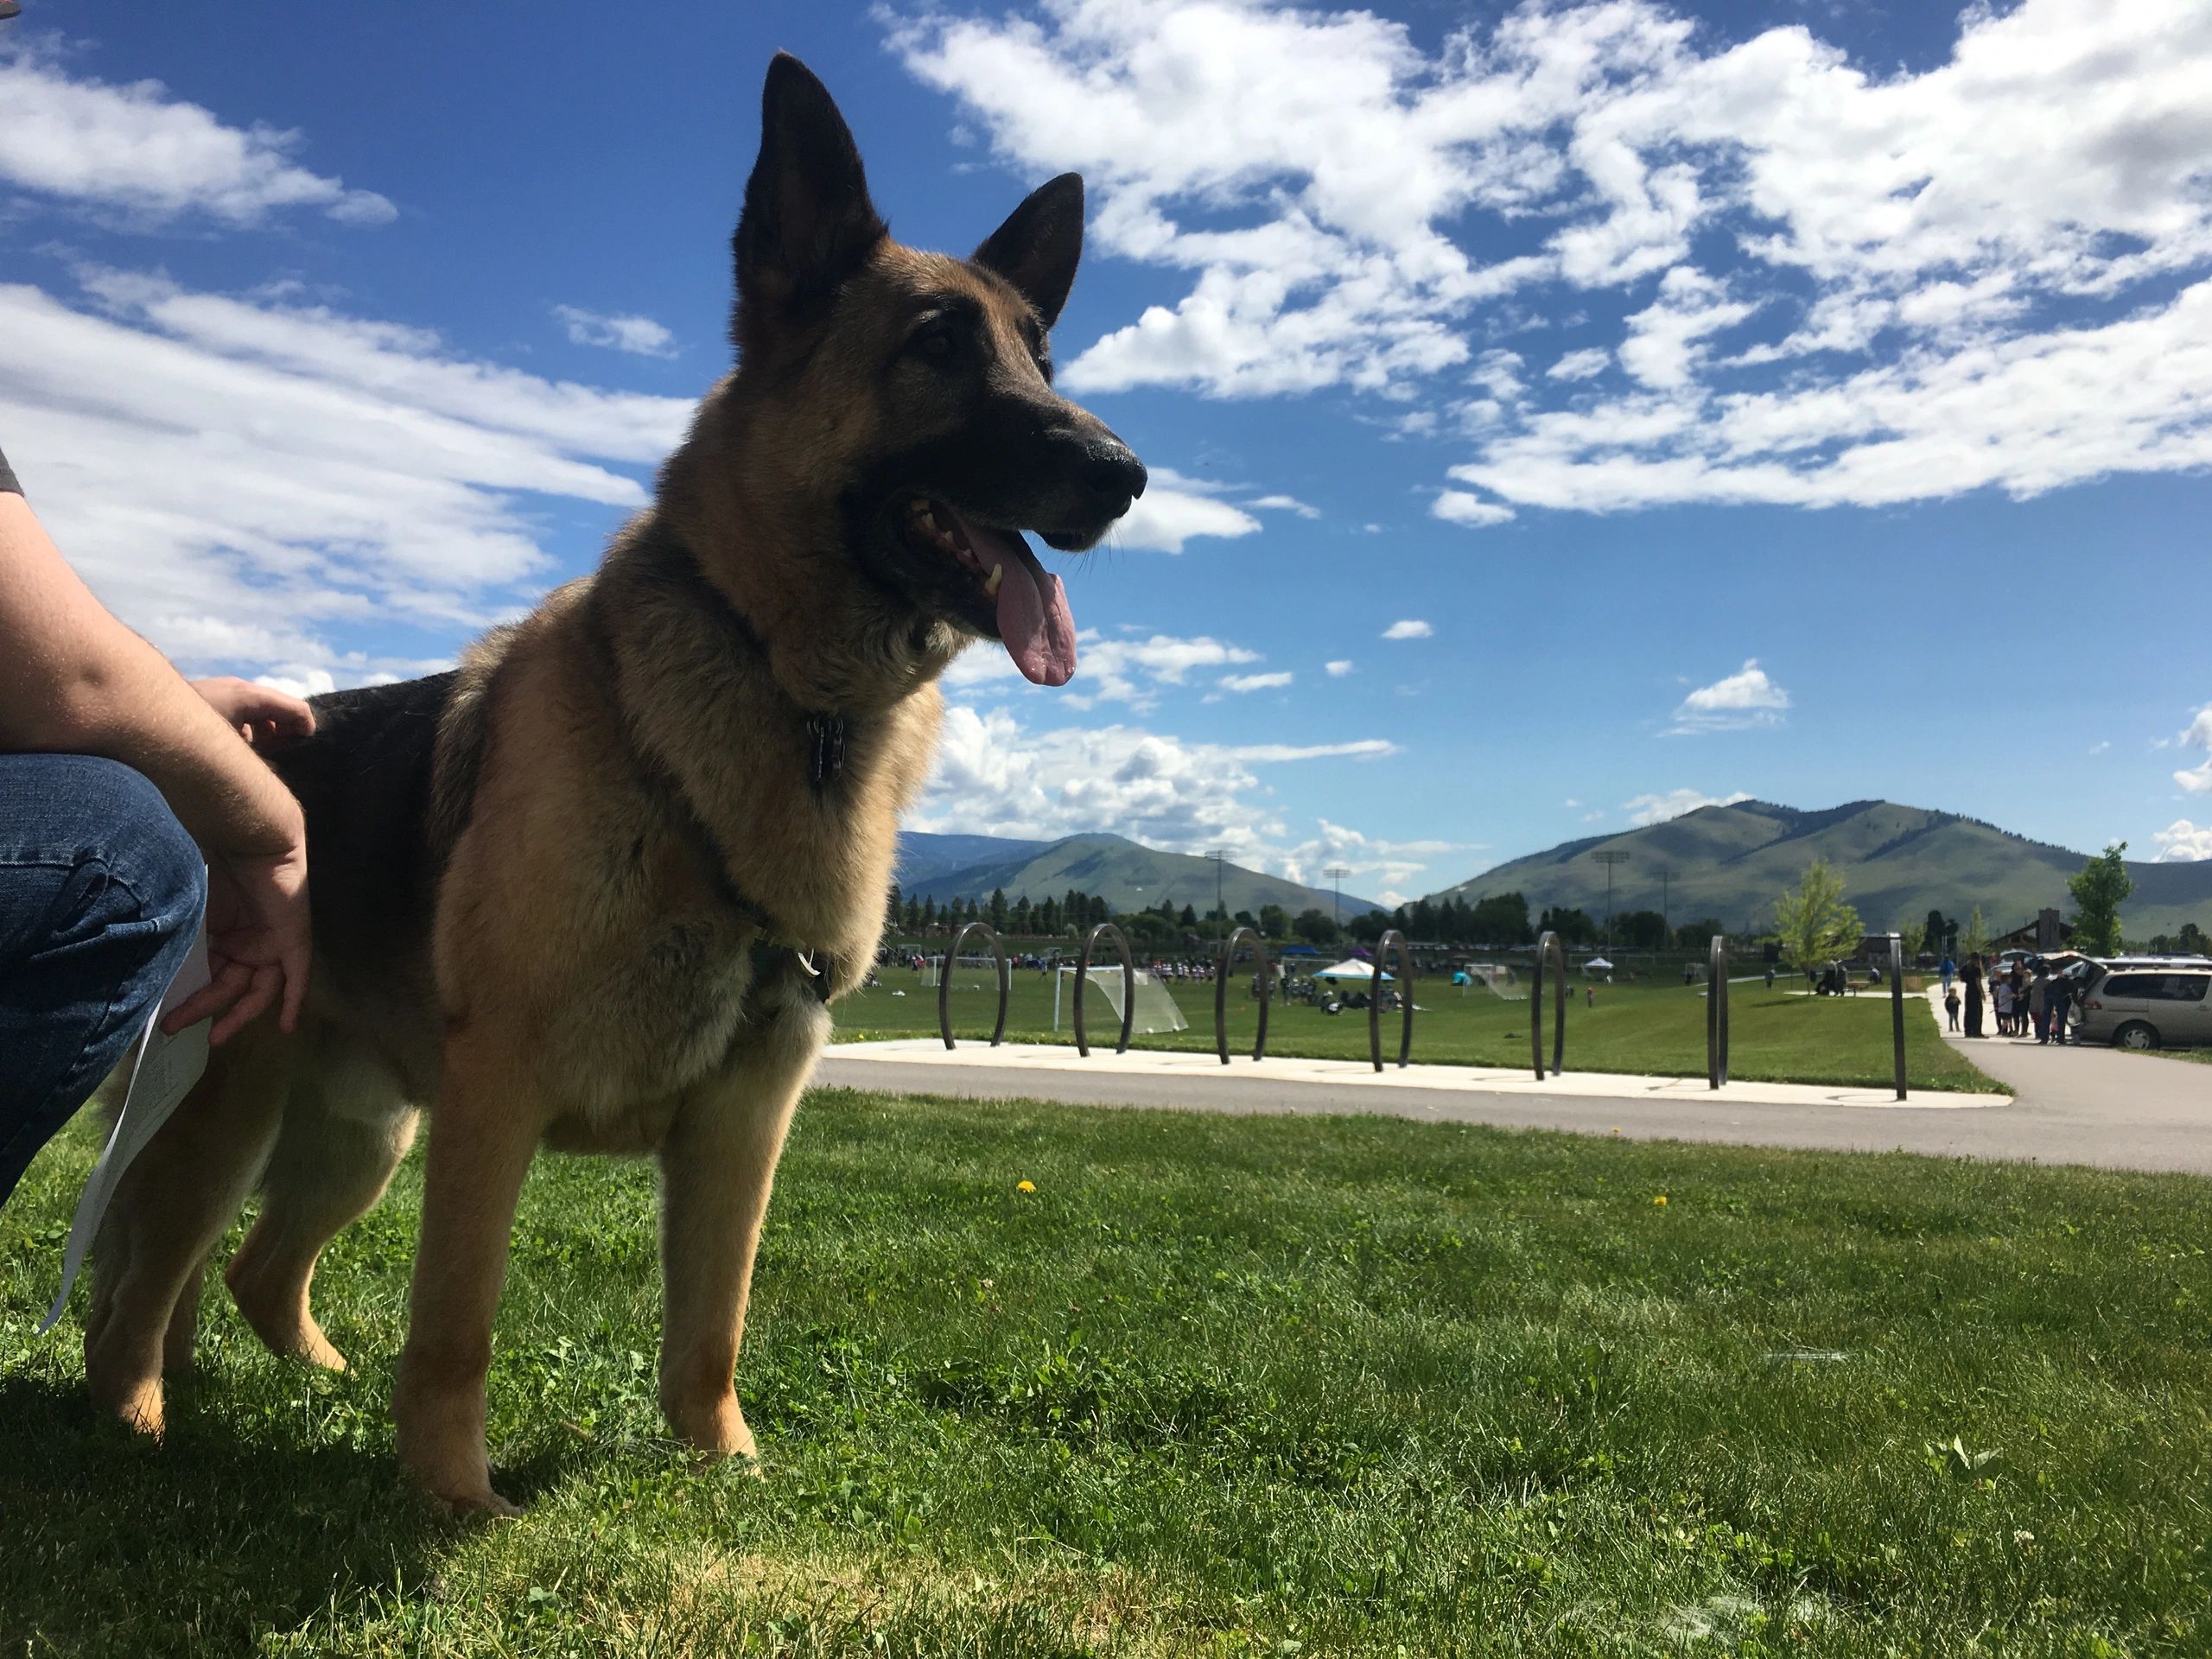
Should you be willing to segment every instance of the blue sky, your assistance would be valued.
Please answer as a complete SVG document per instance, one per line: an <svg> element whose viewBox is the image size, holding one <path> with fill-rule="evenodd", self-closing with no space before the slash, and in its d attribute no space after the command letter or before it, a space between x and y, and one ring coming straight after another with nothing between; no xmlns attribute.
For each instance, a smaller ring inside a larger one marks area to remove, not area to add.
<svg viewBox="0 0 2212 1659"><path fill-rule="evenodd" d="M1356 892L1414 895L1551 842L1744 794L1813 807L1873 795L1956 810L2079 848L2125 837L2135 856L2212 856L2212 13L2196 0L2037 0L1985 13L1879 5L1281 8L1225 0L1062 0L1035 9L670 4L635 9L166 7L124 16L67 0L29 0L0 46L0 440L59 538L111 604L188 668L339 685L442 666L471 633L590 564L728 358L728 234L755 145L760 76L777 48L803 55L839 97L894 233L920 246L971 248L1034 183L1071 167L1090 180L1090 251L1055 340L1064 384L1139 449L1156 483L1109 547L1063 569L1084 644L1065 691L1031 689L988 646L956 664L944 756L915 827L1038 836L1102 828L1304 876L1341 861Z"/></svg>

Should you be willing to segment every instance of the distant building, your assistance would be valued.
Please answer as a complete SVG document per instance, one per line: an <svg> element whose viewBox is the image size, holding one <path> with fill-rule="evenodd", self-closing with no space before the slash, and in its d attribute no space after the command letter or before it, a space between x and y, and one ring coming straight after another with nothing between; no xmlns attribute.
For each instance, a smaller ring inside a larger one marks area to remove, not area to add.
<svg viewBox="0 0 2212 1659"><path fill-rule="evenodd" d="M2057 950L2071 944L2075 931L2072 925L2063 920L2057 908L2043 908L2033 921L1993 939L1991 947L1995 953L2015 948L2044 953Z"/></svg>

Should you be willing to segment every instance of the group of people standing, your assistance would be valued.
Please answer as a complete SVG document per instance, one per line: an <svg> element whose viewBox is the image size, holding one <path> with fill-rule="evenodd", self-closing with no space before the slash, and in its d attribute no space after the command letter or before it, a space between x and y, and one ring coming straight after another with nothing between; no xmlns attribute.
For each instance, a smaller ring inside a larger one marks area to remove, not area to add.
<svg viewBox="0 0 2212 1659"><path fill-rule="evenodd" d="M1963 969L1947 954L1939 965L1950 1030L1960 1031L1962 1005L1964 1013L1964 1036L1984 1037L1985 1018L1993 1015L1998 1035L2026 1037L2031 1030L2037 1044L2067 1044L2074 982L2042 963L2016 959L2008 969L1976 954L1970 956Z"/></svg>

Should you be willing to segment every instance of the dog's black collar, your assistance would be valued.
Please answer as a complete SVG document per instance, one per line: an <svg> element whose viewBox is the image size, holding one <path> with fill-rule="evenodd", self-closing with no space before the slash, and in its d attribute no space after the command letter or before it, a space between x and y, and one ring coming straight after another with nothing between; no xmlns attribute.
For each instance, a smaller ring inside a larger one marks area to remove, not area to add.
<svg viewBox="0 0 2212 1659"><path fill-rule="evenodd" d="M844 715L832 713L809 715L805 720L810 750L810 778L814 787L821 790L842 772L846 759L847 722Z"/></svg>

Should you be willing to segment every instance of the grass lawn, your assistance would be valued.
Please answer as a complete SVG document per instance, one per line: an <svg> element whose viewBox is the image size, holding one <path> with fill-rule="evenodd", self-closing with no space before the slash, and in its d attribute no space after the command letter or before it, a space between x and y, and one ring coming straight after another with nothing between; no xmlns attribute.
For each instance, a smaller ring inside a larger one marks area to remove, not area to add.
<svg viewBox="0 0 2212 1659"><path fill-rule="evenodd" d="M492 1441L521 1521L465 1526L431 1513L398 1479L385 1408L398 1345L420 1180L410 1159L385 1206L335 1244L318 1276L319 1308L356 1372L314 1376L264 1355L211 1287L200 1383L175 1397L160 1449L90 1420L72 1322L32 1342L93 1138L84 1122L41 1159L0 1226L0 1652L41 1655L1535 1655L2202 1654L2212 1646L2212 1186L2198 1179L1611 1141L1371 1120L1191 1116L822 1093L803 1107L768 1226L741 1383L767 1470L696 1469L662 1435L652 1376L658 1305L650 1166L546 1158L532 1175L518 1224L491 1389Z"/></svg>
<svg viewBox="0 0 2212 1659"><path fill-rule="evenodd" d="M1888 999L1869 995L1835 998L1789 995L1787 980L1771 992L1756 982L1733 985L1731 993L1731 1075L1740 1079L1888 1086L1894 1074ZM1578 981L1567 1019L1567 1069L1670 1076L1706 1075L1706 1006L1700 988L1643 984L1595 987L1595 1006L1586 1006ZM1529 1003L1458 988L1440 979L1416 982L1414 1061L1519 1067L1529 1064ZM884 969L882 988L844 999L836 1008L840 1039L937 1035L937 991L910 969ZM1270 1012L1268 1052L1288 1057L1367 1058L1369 1037L1364 1009L1329 1016L1306 1005L1277 1003ZM1942 1040L1925 997L1907 995L1907 1062L1909 1087L2002 1093L2002 1089ZM1007 1032L1009 1040L1071 1042L1071 978L1062 990L1061 1030L1052 1033L1053 983L1047 975L1014 973ZM1212 986L1192 982L1169 987L1190 1027L1184 1032L1137 1037L1135 1046L1210 1050L1214 1046ZM991 972L970 968L954 979L951 1007L957 1038L987 1042L997 1006ZM1231 985L1228 1014L1232 1053L1250 1052L1258 1009L1245 976ZM1119 1025L1102 991L1092 991L1091 1036L1110 1048ZM1395 1060L1400 1014L1385 1014L1385 1057ZM1548 995L1546 1042L1549 1052L1551 1009Z"/></svg>

